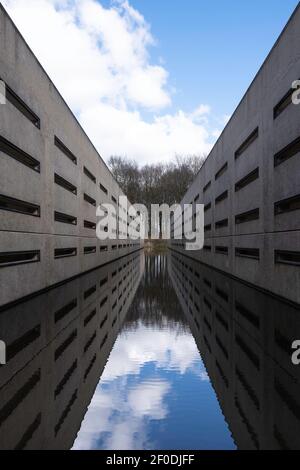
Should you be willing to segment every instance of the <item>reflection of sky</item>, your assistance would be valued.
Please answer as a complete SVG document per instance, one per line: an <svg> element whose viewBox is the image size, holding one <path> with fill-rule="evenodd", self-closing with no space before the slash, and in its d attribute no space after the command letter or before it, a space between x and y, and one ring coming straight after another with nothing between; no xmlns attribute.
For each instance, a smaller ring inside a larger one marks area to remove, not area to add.
<svg viewBox="0 0 300 470"><path fill-rule="evenodd" d="M211 385L192 335L179 328L167 328L159 329L155 326L147 327L139 322L136 331L124 331L119 337L113 349L106 367L83 422L82 426L74 445L74 449L105 449L109 450L136 449L231 449L235 447Z"/></svg>

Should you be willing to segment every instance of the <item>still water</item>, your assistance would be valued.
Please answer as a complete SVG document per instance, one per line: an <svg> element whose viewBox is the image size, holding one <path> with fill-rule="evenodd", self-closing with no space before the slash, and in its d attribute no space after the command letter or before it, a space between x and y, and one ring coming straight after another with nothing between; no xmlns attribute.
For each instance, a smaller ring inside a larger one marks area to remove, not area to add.
<svg viewBox="0 0 300 470"><path fill-rule="evenodd" d="M140 253L130 255L39 296L0 312L0 338L7 344L7 364L0 367L0 449L104 449L108 450L139 449L300 449L300 366L292 365L291 343L300 337L300 313L299 308L269 296L172 251L168 256L145 256Z"/></svg>
<svg viewBox="0 0 300 470"><path fill-rule="evenodd" d="M145 272L134 300L108 361L74 445L74 449L235 449L235 445L202 360L188 323L177 297L168 274L166 257L147 257L145 261Z"/></svg>

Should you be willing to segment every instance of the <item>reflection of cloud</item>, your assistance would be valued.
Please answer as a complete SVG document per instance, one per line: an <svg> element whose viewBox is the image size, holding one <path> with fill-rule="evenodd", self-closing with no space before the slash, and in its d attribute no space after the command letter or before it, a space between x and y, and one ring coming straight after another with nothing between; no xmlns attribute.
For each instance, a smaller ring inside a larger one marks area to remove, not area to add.
<svg viewBox="0 0 300 470"><path fill-rule="evenodd" d="M199 360L199 352L192 336L187 333L176 332L167 329L159 330L153 330L153 327L149 328L140 323L139 327L134 331L127 332L119 337L109 360L109 367L106 368L102 376L103 380L112 380L117 377L127 374L138 374L143 366L148 363L154 362L157 368L163 368L169 370L177 370L182 374L186 372L189 368L193 367L193 363Z"/></svg>
<svg viewBox="0 0 300 470"><path fill-rule="evenodd" d="M98 386L76 441L73 448L75 450L85 449L86 450L94 449L98 447L99 439L102 439L101 443L101 447L108 450L142 449L146 447L151 447L147 437L147 424L148 420L160 420L165 418L167 414L167 408L164 402L164 398L170 389L170 384L165 381L148 381L138 384L131 389L127 379L120 387L120 378L116 382L112 382L109 387Z"/></svg>
<svg viewBox="0 0 300 470"><path fill-rule="evenodd" d="M199 374L200 379L203 381L208 381L210 380L207 372L205 371L200 371Z"/></svg>
<svg viewBox="0 0 300 470"><path fill-rule="evenodd" d="M166 328L161 330L146 326L140 321L137 329L120 335L113 349L106 367L84 420L77 439L74 445L74 449L92 449L99 448L113 450L156 448L148 435L150 421L167 419L168 411L166 398L172 389L172 380L178 376L190 372L202 381L207 381L208 377L200 357L193 336L183 331L170 330ZM167 373L166 378L161 378L161 370ZM151 368L146 371L146 366L151 364Z"/></svg>
<svg viewBox="0 0 300 470"><path fill-rule="evenodd" d="M138 421L132 421L128 422L126 421L117 423L113 426L111 434L109 438L105 447L108 450L112 449L115 450L126 450L130 449L141 450L145 441L143 423ZM139 436L136 440L135 436Z"/></svg>
<svg viewBox="0 0 300 470"><path fill-rule="evenodd" d="M164 419L167 414L167 410L164 406L163 401L164 396L168 393L170 386L168 382L156 380L154 381L148 381L144 383L139 384L136 388L130 391L128 398L128 402L130 407L134 413L134 415L139 417L148 416L154 419Z"/></svg>

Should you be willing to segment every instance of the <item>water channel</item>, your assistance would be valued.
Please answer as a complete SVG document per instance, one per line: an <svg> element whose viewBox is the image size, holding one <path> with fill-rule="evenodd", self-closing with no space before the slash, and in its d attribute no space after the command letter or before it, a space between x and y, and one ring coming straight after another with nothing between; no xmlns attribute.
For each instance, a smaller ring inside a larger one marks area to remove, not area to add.
<svg viewBox="0 0 300 470"><path fill-rule="evenodd" d="M107 450L164 449L271 449L300 448L300 429L299 368L291 362L291 345L300 330L300 311L294 307L175 252L159 256L146 256L140 251L0 313L0 335L7 345L7 364L0 367L0 449L103 449Z"/></svg>

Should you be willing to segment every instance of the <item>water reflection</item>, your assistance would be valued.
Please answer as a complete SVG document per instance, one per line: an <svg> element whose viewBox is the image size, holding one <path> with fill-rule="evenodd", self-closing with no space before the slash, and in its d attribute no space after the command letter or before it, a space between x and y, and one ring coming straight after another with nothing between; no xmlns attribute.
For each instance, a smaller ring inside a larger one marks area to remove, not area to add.
<svg viewBox="0 0 300 470"><path fill-rule="evenodd" d="M293 341L300 338L300 308L275 299L173 251L169 257L153 257L134 254L0 313L0 338L6 342L8 364L0 368L0 449L207 449L300 449L300 366L293 365L291 359Z"/></svg>
<svg viewBox="0 0 300 470"><path fill-rule="evenodd" d="M239 449L300 449L300 366L293 365L291 360L292 352L291 346L294 340L300 338L300 309L249 287L179 254L171 253L170 273L179 299L190 325L224 414Z"/></svg>
<svg viewBox="0 0 300 470"><path fill-rule="evenodd" d="M74 449L193 449L201 448L218 449L231 449L235 446L207 375L186 318L183 313L168 275L166 257L146 257L146 267L144 276L118 339L114 347L74 446Z"/></svg>
<svg viewBox="0 0 300 470"><path fill-rule="evenodd" d="M0 449L69 449L72 445L92 397L108 357L135 293L141 277L143 268L142 259L139 253L129 256L28 301L0 313L0 337L7 345L7 365L0 367Z"/></svg>

